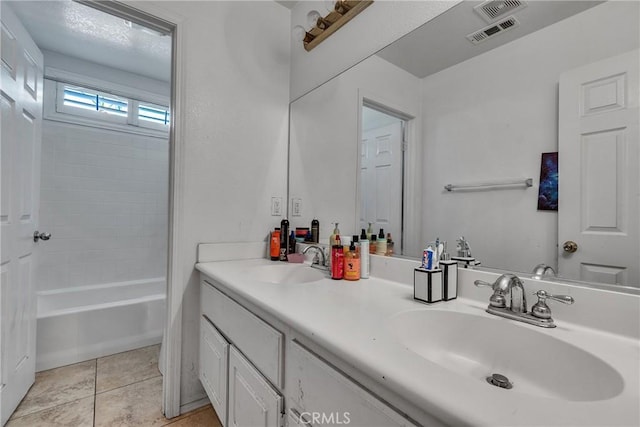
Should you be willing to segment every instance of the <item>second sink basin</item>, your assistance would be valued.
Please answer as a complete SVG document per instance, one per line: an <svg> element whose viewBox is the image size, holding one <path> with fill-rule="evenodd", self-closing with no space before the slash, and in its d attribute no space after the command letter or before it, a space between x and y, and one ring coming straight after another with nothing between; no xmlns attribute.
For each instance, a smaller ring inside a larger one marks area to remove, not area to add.
<svg viewBox="0 0 640 427"><path fill-rule="evenodd" d="M606 362L586 351L552 336L553 331L538 332L530 327L512 323L503 319L492 319L479 314L439 310L414 310L400 313L390 318L388 325L392 333L401 344L424 359L440 365L456 374L474 378L485 383L488 389L509 393L517 392L549 398L570 401L595 401L609 399L621 393L625 384L620 374ZM498 389L485 379L495 373L508 377L512 384L512 390Z"/></svg>
<svg viewBox="0 0 640 427"><path fill-rule="evenodd" d="M247 270L247 274L254 280L261 282L276 284L302 284L317 281L329 277L320 270L312 268L305 264L294 264L275 262L271 265L264 265L253 267Z"/></svg>

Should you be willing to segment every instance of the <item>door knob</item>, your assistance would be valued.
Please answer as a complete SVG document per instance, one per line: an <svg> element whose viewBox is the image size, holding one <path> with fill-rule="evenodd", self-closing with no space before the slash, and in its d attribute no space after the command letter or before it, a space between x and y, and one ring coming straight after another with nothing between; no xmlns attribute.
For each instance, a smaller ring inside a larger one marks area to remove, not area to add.
<svg viewBox="0 0 640 427"><path fill-rule="evenodd" d="M563 249L564 251L569 253L573 253L577 251L578 247L577 243L576 243L572 241L565 241L563 245Z"/></svg>
<svg viewBox="0 0 640 427"><path fill-rule="evenodd" d="M51 233L47 233L36 231L35 231L33 235L33 239L36 243L39 239L45 241L49 240L51 237Z"/></svg>

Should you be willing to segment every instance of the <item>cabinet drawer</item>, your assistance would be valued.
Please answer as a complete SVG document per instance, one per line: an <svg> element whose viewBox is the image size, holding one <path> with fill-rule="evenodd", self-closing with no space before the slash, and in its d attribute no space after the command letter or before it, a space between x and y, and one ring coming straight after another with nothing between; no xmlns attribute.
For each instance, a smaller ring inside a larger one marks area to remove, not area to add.
<svg viewBox="0 0 640 427"><path fill-rule="evenodd" d="M218 290L208 280L202 280L201 287L201 312L259 369L266 378L279 388L283 387L282 381L283 351L283 334L272 327L224 294Z"/></svg>
<svg viewBox="0 0 640 427"><path fill-rule="evenodd" d="M228 362L229 344L225 339L205 317L201 315L200 334L199 377L204 388L223 426L226 426L228 379Z"/></svg>
<svg viewBox="0 0 640 427"><path fill-rule="evenodd" d="M294 339L287 356L291 369L286 375L291 375L287 383L295 386L288 391L288 397L297 409L311 425L330 424L348 424L352 426L417 426L366 390L346 377L332 366L305 348Z"/></svg>

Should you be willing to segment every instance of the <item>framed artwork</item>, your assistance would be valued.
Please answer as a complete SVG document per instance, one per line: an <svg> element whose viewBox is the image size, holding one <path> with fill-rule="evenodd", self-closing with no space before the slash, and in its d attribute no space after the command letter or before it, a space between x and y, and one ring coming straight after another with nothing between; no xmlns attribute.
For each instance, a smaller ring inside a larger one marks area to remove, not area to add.
<svg viewBox="0 0 640 427"><path fill-rule="evenodd" d="M538 210L558 211L558 152L550 152L548 153L542 153L541 163L540 178L538 201Z"/></svg>

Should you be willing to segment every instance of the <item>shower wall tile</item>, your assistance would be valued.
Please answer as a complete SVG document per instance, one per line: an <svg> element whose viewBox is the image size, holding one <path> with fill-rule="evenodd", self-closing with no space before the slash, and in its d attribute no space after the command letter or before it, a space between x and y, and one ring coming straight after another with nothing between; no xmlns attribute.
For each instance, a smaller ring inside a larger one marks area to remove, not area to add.
<svg viewBox="0 0 640 427"><path fill-rule="evenodd" d="M168 215L168 140L44 120L43 125L43 153L47 153L41 172L40 224L42 229L51 232L54 237L42 249L36 273L41 291L113 282L161 277L166 274Z"/></svg>

